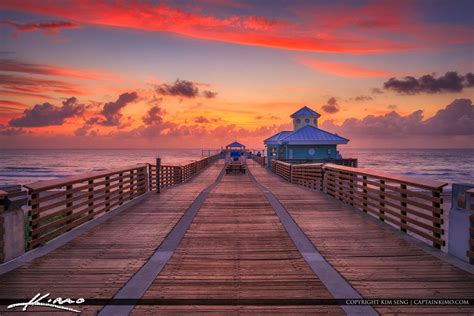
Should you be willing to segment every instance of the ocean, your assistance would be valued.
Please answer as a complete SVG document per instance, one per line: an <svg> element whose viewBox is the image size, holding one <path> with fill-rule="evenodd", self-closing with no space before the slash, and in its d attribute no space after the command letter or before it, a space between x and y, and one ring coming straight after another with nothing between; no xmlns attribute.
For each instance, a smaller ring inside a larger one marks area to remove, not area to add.
<svg viewBox="0 0 474 316"><path fill-rule="evenodd" d="M99 171L133 165L139 163L153 163L157 157L161 158L163 164L185 164L201 158L201 149L150 149L136 150L132 149L74 150L19 150L1 149L0 154L0 185L25 184L41 180L48 180L93 171ZM474 183L474 149L346 149L342 147L340 150L344 158L359 158L359 167L364 167L388 173L442 181L450 183Z"/></svg>

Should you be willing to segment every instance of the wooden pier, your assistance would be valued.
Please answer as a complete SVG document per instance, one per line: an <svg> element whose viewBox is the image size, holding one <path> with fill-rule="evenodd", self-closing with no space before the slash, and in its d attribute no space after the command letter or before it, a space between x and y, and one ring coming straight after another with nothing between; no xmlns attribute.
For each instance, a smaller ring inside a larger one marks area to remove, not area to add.
<svg viewBox="0 0 474 316"><path fill-rule="evenodd" d="M403 179L388 179L386 175L374 175L329 165L331 176L327 180L320 177L323 171L319 166L297 167L293 170L288 164L276 165L273 172L252 161L248 161L246 174L225 174L223 161L210 157L185 167L159 166L139 165L131 168L31 186L32 208L30 213L28 251L25 255L0 266L0 315L17 312L19 308L7 310L7 305L31 298L37 293L51 293L51 297L85 298L85 303L72 306L86 315L135 315L168 313L265 314L364 314L473 314L474 306L363 305L337 304L331 299L474 299L474 269L451 258L437 249L444 245L440 205L439 188L425 183L404 183L396 187L393 183ZM430 192L427 204L423 204L424 192L408 190L417 184ZM29 307L28 312L44 311L51 313L56 311L46 307ZM392 219L394 204L391 198L396 198L400 213ZM415 239L406 232L425 238L425 242ZM375 185L379 185L377 195L371 195ZM421 215L422 219L415 219L409 211ZM358 188L358 178L365 182ZM157 183L162 183L159 195ZM377 217L369 215L377 210Z"/></svg>

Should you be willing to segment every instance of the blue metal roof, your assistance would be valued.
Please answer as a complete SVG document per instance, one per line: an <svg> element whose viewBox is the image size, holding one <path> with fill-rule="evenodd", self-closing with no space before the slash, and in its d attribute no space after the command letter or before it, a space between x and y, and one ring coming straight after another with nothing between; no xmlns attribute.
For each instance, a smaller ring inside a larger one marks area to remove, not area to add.
<svg viewBox="0 0 474 316"><path fill-rule="evenodd" d="M236 141L235 141L232 143L227 145L226 147L244 147L246 146Z"/></svg>
<svg viewBox="0 0 474 316"><path fill-rule="evenodd" d="M307 125L293 132L280 140L283 144L294 144L299 145L308 144L347 144L349 140L345 138L339 136L309 125Z"/></svg>
<svg viewBox="0 0 474 316"><path fill-rule="evenodd" d="M342 144L347 144L349 140L345 138L339 136L312 126L308 125L297 130L292 132L285 131L277 134L269 138L264 141L265 144L277 144L300 145L319 145Z"/></svg>
<svg viewBox="0 0 474 316"><path fill-rule="evenodd" d="M286 136L291 133L293 133L290 131L282 131L264 140L264 143L267 144L278 144L280 139Z"/></svg>
<svg viewBox="0 0 474 316"><path fill-rule="evenodd" d="M290 117L293 118L300 116L316 116L318 119L320 116L320 114L306 106L303 107L291 115Z"/></svg>

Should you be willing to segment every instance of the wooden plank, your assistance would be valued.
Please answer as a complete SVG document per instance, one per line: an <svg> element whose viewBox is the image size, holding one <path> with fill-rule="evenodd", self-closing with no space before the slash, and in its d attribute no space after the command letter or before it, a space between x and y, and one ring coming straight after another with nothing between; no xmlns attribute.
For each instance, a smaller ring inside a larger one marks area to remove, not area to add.
<svg viewBox="0 0 474 316"><path fill-rule="evenodd" d="M318 191L311 191L288 183L255 164L249 164L249 168L253 175L276 196L319 251L352 285L363 297L392 298L408 297L415 298L471 298L474 291L474 275L457 268L442 260L430 255L389 230L363 216L359 216L353 208L328 195ZM470 314L474 312L474 306L440 306L420 307L374 306L382 314L457 314ZM362 198L353 201L359 204L370 212L373 207ZM328 191L336 196L338 191L332 186L327 186ZM350 201L348 193L344 193L345 201ZM379 210L374 210L375 216L380 216ZM386 218L395 219L385 212ZM425 236L433 239L432 234Z"/></svg>
<svg viewBox="0 0 474 316"><path fill-rule="evenodd" d="M214 164L188 182L178 187L163 190L161 194L154 194L139 204L115 216L94 229L50 253L12 271L0 276L0 298L18 299L19 302L26 297L30 297L38 292L49 293L53 296L77 298L81 297L93 299L110 299L123 285L148 259L194 199L203 189L213 182L224 165ZM101 306L86 306L77 307L86 315L95 315ZM30 308L28 310L33 314L42 308ZM0 306L0 314L6 313L5 306ZM115 203L110 200L110 204Z"/></svg>
<svg viewBox="0 0 474 316"><path fill-rule="evenodd" d="M210 193L170 261L142 298L181 299L216 299L222 302L226 300L270 299L277 300L331 298L330 294L306 263L288 235L268 202L246 175L225 175L220 184ZM169 312L177 313L187 308L183 306L139 306L135 307L131 315L139 315L147 313L157 313L164 308ZM275 306L253 306L260 313L272 313L277 310L283 313L299 310L297 306L279 306L276 302ZM312 306L307 310L314 313L344 314L339 306ZM192 311L203 311L210 307L193 304ZM224 313L230 306L218 306L213 311ZM234 307L241 311L241 307Z"/></svg>

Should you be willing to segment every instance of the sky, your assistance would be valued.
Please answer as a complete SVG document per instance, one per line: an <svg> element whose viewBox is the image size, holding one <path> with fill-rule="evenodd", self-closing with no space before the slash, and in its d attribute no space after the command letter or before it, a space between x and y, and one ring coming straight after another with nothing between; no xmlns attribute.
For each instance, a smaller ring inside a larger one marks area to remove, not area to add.
<svg viewBox="0 0 474 316"><path fill-rule="evenodd" d="M263 148L263 140L279 131L292 129L290 115L305 105L320 113L319 127L350 139L348 147L371 148L474 148L474 1L405 0L389 1L304 1L180 0L176 1L34 0L1 0L0 5L0 148L218 148L236 140L254 148Z"/></svg>

